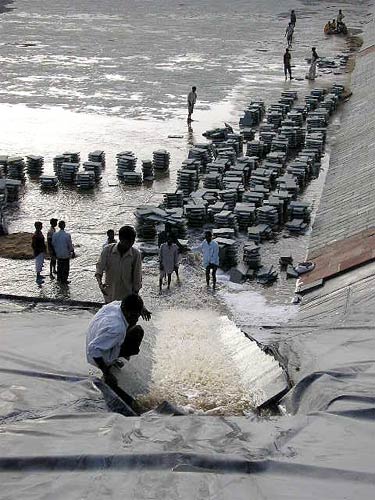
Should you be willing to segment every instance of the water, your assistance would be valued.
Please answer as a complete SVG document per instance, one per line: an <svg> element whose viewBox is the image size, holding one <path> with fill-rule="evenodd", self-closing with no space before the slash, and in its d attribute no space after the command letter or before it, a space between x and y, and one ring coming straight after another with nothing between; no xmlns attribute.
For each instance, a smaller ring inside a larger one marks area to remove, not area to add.
<svg viewBox="0 0 375 500"><path fill-rule="evenodd" d="M136 398L144 411L154 408L166 400L190 412L203 412L207 414L245 414L270 397L266 387L282 374L281 368L277 365L272 357L263 353L254 342L250 342L236 325L226 316L221 316L213 309L187 309L173 308L155 314L151 328L147 328L146 336L140 355L130 361L121 372L117 372L121 386Z"/></svg>
<svg viewBox="0 0 375 500"><path fill-rule="evenodd" d="M181 2L162 0L157 2L112 0L71 2L67 0L15 0L12 10L0 15L2 84L0 90L0 121L1 154L42 154L45 158L45 173L52 173L52 157L66 150L80 151L82 160L93 149L105 149L108 164L99 185L92 193L81 193L64 186L55 194L41 193L38 184L28 180L19 204L7 211L11 232L32 230L34 220L48 221L52 216L65 219L76 247L77 258L72 262L71 285L63 290L48 280L41 288L35 284L33 262L1 259L0 292L35 296L102 300L94 276L95 263L108 228L134 222L133 209L143 203L159 203L163 192L175 189L176 173L191 144L202 140L201 133L226 121L237 127L239 117L251 98L265 99L266 105L277 99L282 89L296 88L303 97L310 84L304 80L311 46L316 45L320 55L331 56L347 51L342 37L324 37L322 30L327 19L335 17L337 6L332 2L308 2L237 0L231 2L215 0ZM155 260L145 261L143 296L156 315L148 343L150 359L147 370L148 398L158 400L166 392L175 403L211 409L223 406L229 411L245 411L256 402L258 388L249 384L265 367L261 353L221 316L227 315L240 325L274 321L285 321L294 311L288 305L295 283L282 277L271 289L248 283L239 290L229 285L222 275L218 296L207 294L201 269L189 260L182 264L182 286L161 297L157 295L158 270ZM132 188L122 186L116 179L115 155L120 151L131 148L140 159L150 158L153 150L167 148L173 157L170 175L147 186ZM296 260L303 260L309 236L287 239L282 232L276 242L264 244L262 251L264 264L277 264L279 255L292 250ZM295 8L298 16L292 59L296 81L285 83L282 68L283 38L291 7ZM191 130L186 127L186 95L193 83L198 89L198 101ZM366 1L345 7L346 19L350 19L350 26L359 28ZM322 175L306 190L305 197L317 206L323 180ZM190 365L196 375L206 366L207 385L200 387L199 381L188 375ZM323 85L346 76L322 72L316 84ZM175 379L173 359L185 360L180 379ZM187 310L195 307L200 324L189 322ZM253 364L251 369L237 357L241 350ZM242 404L229 410L232 392ZM169 134L182 135L183 139L168 139ZM191 356L194 352L207 354L201 358ZM222 377L217 366L225 367Z"/></svg>

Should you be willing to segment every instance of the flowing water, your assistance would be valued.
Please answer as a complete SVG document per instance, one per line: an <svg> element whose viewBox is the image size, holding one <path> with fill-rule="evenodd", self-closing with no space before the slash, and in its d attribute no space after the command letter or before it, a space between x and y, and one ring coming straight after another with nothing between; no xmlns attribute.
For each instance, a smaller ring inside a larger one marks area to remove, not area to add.
<svg viewBox="0 0 375 500"><path fill-rule="evenodd" d="M316 45L321 56L333 56L347 52L345 40L340 37L323 37L323 27L327 19L335 17L337 9L335 2L228 0L151 1L143 0L83 0L76 2L65 0L16 0L0 18L0 61L2 70L0 92L0 154L39 154L45 156L45 173L52 173L52 157L67 150L80 151L83 160L91 150L102 149L106 151L107 165L100 184L92 193L81 193L70 187L62 187L54 194L41 192L37 183L28 180L19 203L6 211L11 231L32 231L33 220L65 219L76 247L77 257L72 264L70 287L63 290L48 280L41 288L35 284L33 262L0 259L1 270L0 287L2 293L90 300L102 300L93 275L96 261L107 229L134 222L133 210L139 204L160 202L163 192L175 189L176 173L191 144L202 141L202 131L229 122L236 128L243 109L254 98L264 99L267 105L277 99L283 89L297 89L302 97L310 89L304 77L311 46ZM157 296L158 264L152 259L145 262L143 296L155 313L150 336L144 343L148 361L143 357L148 389L139 390L148 401L169 398L178 404L209 410L222 407L235 413L245 411L255 403L262 389L256 381L268 371L271 360L241 334L235 324L250 325L254 322L284 321L294 313L288 304L295 284L281 277L271 289L249 283L239 288L228 284L225 274L220 276L220 289L217 297L206 294L201 269L190 260L182 265L182 286L161 297ZM160 148L169 149L172 161L170 175L147 186L132 188L118 184L114 157L122 150L133 150L139 159L151 158L153 151ZM297 261L304 258L308 237L288 238L281 232L276 242L263 245L262 254L264 264L276 264L281 253L292 252ZM295 81L284 83L282 63L285 29L291 8L297 9L297 23L292 58ZM198 101L191 129L186 127L186 96L191 84L198 87ZM367 2L355 2L344 6L351 26L358 27ZM323 180L321 176L309 186L304 197L317 207ZM345 78L343 72L321 71L317 86ZM170 139L168 135L182 135L181 139ZM280 368L273 362L274 375ZM329 148L323 167L327 168ZM331 128L333 136L339 121ZM222 316L229 315L235 323Z"/></svg>

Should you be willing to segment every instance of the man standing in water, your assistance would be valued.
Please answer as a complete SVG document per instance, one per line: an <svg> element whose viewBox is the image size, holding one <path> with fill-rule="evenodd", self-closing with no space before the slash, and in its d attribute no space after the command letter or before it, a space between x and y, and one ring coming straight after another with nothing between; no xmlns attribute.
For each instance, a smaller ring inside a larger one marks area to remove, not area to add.
<svg viewBox="0 0 375 500"><path fill-rule="evenodd" d="M57 260L57 279L60 283L65 284L69 283L68 279L70 270L70 259L75 257L75 253L70 234L65 231L65 221L61 220L58 224L60 230L52 235L52 242L53 248L55 252Z"/></svg>
<svg viewBox="0 0 375 500"><path fill-rule="evenodd" d="M312 47L312 51L311 62L308 75L308 79L311 80L315 80L316 76L316 72L317 62L319 58L318 53L317 55L316 48L314 47Z"/></svg>
<svg viewBox="0 0 375 500"><path fill-rule="evenodd" d="M191 115L193 114L194 108L196 102L197 96L196 92L196 88L197 87L193 86L191 91L188 95L187 101L188 107L188 116L187 121L190 122L192 121Z"/></svg>
<svg viewBox="0 0 375 500"><path fill-rule="evenodd" d="M170 289L171 280L171 276L174 270L176 272L177 280L179 284L178 263L178 249L177 245L173 242L173 238L171 234L169 234L166 242L161 245L159 253L160 276L159 281L159 291L162 292L162 286L163 278L166 273L168 282L167 288Z"/></svg>
<svg viewBox="0 0 375 500"><path fill-rule="evenodd" d="M117 240L115 238L115 233L113 229L109 229L106 234L107 234L107 238L104 244L103 243L103 248L108 245L112 244L117 243Z"/></svg>
<svg viewBox="0 0 375 500"><path fill-rule="evenodd" d="M99 287L103 294L104 299L107 304L113 301L122 300L128 296L134 294L138 294L142 286L142 263L140 251L133 247L136 236L136 231L131 225L125 225L119 229L119 242L115 244L111 244L104 247L96 266L96 277ZM144 306L141 314L143 319L148 320L151 318L151 314ZM102 280L105 272L105 284Z"/></svg>
<svg viewBox="0 0 375 500"><path fill-rule="evenodd" d="M131 356L138 355L144 334L143 328L137 324L138 320L141 315L144 308L143 302L140 296L136 294L131 294L121 301L114 301L109 304L103 306L96 314L89 325L86 337L86 353L88 362L101 370L104 376L104 381L121 397L128 403L132 403L132 398L119 389L116 377L111 372L112 365L123 366L122 362L117 359L121 357L129 360Z"/></svg>
<svg viewBox="0 0 375 500"><path fill-rule="evenodd" d="M287 27L285 35L287 39L288 48L290 48L292 45L293 40L294 26L293 27L292 23L289 23L288 27Z"/></svg>
<svg viewBox="0 0 375 500"><path fill-rule="evenodd" d="M337 16L337 26L338 26L343 23L343 20L345 16L343 15L345 14L343 14L341 9L339 9L339 12Z"/></svg>
<svg viewBox="0 0 375 500"><path fill-rule="evenodd" d="M41 274L43 268L46 249L45 240L44 236L42 232L42 222L38 221L34 223L35 231L32 238L32 247L34 255L35 260L36 280L39 284L43 282L44 278Z"/></svg>
<svg viewBox="0 0 375 500"><path fill-rule="evenodd" d="M105 246L102 251L98 262L96 266L96 277L99 287L103 294L106 303L125 298L133 293L138 293L142 286L142 263L140 251L133 247L136 236L136 230L131 226L127 225L120 228L119 233L119 242ZM102 279L105 272L105 283L103 284Z"/></svg>
<svg viewBox="0 0 375 500"><path fill-rule="evenodd" d="M291 10L290 18L290 22L293 26L294 27L295 27L296 21L296 15L294 10Z"/></svg>
<svg viewBox="0 0 375 500"><path fill-rule="evenodd" d="M56 254L53 247L52 240L54 234L55 234L58 221L57 219L53 218L51 219L50 220L50 228L47 234L47 242L48 250L50 257L50 278L53 279L55 278L54 274L57 274L56 267Z"/></svg>
<svg viewBox="0 0 375 500"><path fill-rule="evenodd" d="M289 73L290 80L292 79L291 68L291 55L288 48L286 48L285 52L283 57L284 67L285 80L287 80L287 74Z"/></svg>
<svg viewBox="0 0 375 500"><path fill-rule="evenodd" d="M201 248L203 255L203 265L205 269L206 273L206 283L208 287L210 283L210 274L212 269L212 275L213 287L214 291L216 287L216 272L219 265L219 246L217 242L212 239L212 235L211 231L205 231L205 240L201 243Z"/></svg>

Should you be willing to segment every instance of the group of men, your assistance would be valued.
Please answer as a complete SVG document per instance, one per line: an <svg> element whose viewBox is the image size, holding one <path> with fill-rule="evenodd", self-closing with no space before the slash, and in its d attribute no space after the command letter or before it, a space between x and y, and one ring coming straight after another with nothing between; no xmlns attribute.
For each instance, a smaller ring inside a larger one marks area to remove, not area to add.
<svg viewBox="0 0 375 500"><path fill-rule="evenodd" d="M341 9L339 9L339 12L337 16L337 19L333 19L332 22L328 21L324 28L324 32L325 34L338 33L346 33L347 30L344 22L343 21L344 17L345 17Z"/></svg>
<svg viewBox="0 0 375 500"><path fill-rule="evenodd" d="M115 241L113 229L107 232L108 239L102 250L96 266L95 276L106 304L134 293L138 294L142 286L142 259L140 251L134 247L136 232L132 226L126 225L121 228L118 235L119 241ZM159 290L162 290L164 279L167 278L167 288L170 289L172 273L176 274L177 282L180 283L179 272L179 250L176 239L172 232L168 231L166 235L166 240L161 245L159 251ZM203 253L203 265L205 269L207 286L209 286L211 274L214 290L216 286L216 272L219 265L219 248L210 231L206 231L204 241L197 248Z"/></svg>
<svg viewBox="0 0 375 500"><path fill-rule="evenodd" d="M57 281L63 284L69 284L68 280L70 268L70 259L75 257L75 253L70 234L65 231L65 222L62 220L59 221L53 217L50 221L50 228L47 234L47 245L42 231L43 227L42 222L38 221L34 223L35 231L33 235L31 244L35 260L36 280L38 284L42 284L45 278L42 274L47 248L50 258L50 278L53 279L57 276ZM60 231L55 231L58 225Z"/></svg>
<svg viewBox="0 0 375 500"><path fill-rule="evenodd" d="M287 44L288 46L284 54L283 59L284 67L285 81L289 72L290 81L292 79L291 64L291 54L289 50L292 45L295 26L297 20L296 15L294 10L292 10L290 16L290 22L289 22L284 36L287 38Z"/></svg>
<svg viewBox="0 0 375 500"><path fill-rule="evenodd" d="M290 16L290 21L286 29L285 35L284 35L287 39L288 49L292 46L294 30L295 28L297 18L294 10L292 10Z"/></svg>
<svg viewBox="0 0 375 500"><path fill-rule="evenodd" d="M290 49L292 45L294 30L296 22L296 15L294 10L292 10L291 13L290 21L286 30L285 36L287 37L287 42L288 46L285 51L283 58L285 80L287 80L289 74L290 81L294 78L292 76L291 63L291 56ZM312 51L309 70L306 78L310 80L315 80L316 76L317 63L319 58L315 47L312 47ZM327 33L332 30L334 31L345 26L343 22L344 14L340 8L337 18L337 24L335 20L333 20L332 23L328 22L325 27L324 31Z"/></svg>
<svg viewBox="0 0 375 500"><path fill-rule="evenodd" d="M291 10L291 16L290 21L287 28L285 36L287 37L288 46L285 51L283 58L284 72L285 76L285 80L287 80L289 74L289 79L292 80L291 57L290 48L292 44L294 29L296 22L296 15L294 10ZM319 57L316 51L316 47L312 47L312 51L310 65L308 73L306 77L310 80L314 80L316 77L316 72L317 64ZM342 16L341 9L339 14Z"/></svg>

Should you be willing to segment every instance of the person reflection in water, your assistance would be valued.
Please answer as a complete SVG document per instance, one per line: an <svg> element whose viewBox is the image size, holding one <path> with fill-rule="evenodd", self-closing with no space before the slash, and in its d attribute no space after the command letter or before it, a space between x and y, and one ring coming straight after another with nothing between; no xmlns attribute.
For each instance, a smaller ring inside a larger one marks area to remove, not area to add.
<svg viewBox="0 0 375 500"><path fill-rule="evenodd" d="M188 145L194 146L195 142L194 132L190 121L188 121L188 134L187 139Z"/></svg>
<svg viewBox="0 0 375 500"><path fill-rule="evenodd" d="M124 362L117 358L123 358L127 360L131 357L139 354L140 348L144 334L143 328L137 323L144 309L143 301L139 295L132 294L121 301L114 301L102 307L90 322L86 336L86 354L88 362L102 371L105 382L128 404L132 404L132 398L122 391L118 386L118 381L111 371L112 366L119 368L124 367Z"/></svg>

